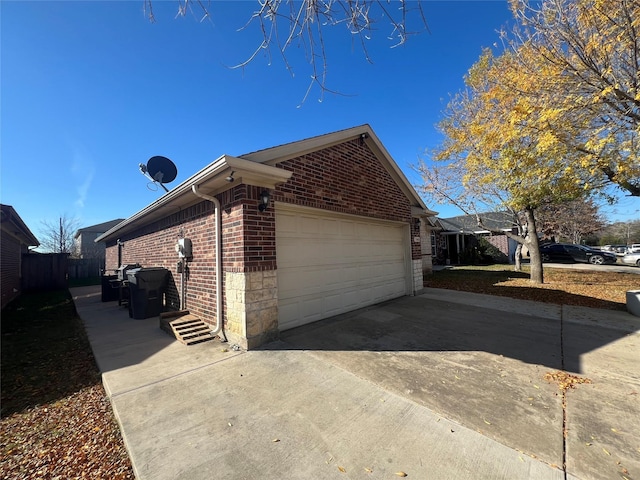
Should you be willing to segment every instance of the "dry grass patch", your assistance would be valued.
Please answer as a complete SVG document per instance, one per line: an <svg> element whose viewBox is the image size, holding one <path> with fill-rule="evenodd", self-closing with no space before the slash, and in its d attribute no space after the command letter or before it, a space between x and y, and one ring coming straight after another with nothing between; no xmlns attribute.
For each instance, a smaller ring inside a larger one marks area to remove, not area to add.
<svg viewBox="0 0 640 480"><path fill-rule="evenodd" d="M626 310L626 291L640 288L640 275L607 271L594 271L544 268L545 283L541 285L532 284L529 280L528 266L523 272L514 272L511 266L502 265L498 266L474 266L454 267L439 271L425 277L425 287L450 289L517 298L549 303L618 310Z"/></svg>
<svg viewBox="0 0 640 480"><path fill-rule="evenodd" d="M2 356L0 443L0 478L9 479L45 478L52 479L73 479L80 478L122 480L134 478L132 467L99 374L84 328L68 291L62 290L56 292L25 294L2 310Z"/></svg>

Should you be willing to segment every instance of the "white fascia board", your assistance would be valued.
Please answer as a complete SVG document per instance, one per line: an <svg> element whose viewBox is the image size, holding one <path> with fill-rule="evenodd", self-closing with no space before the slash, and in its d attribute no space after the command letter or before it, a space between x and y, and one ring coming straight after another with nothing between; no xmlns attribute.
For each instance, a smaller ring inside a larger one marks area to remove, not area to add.
<svg viewBox="0 0 640 480"><path fill-rule="evenodd" d="M424 208L412 205L411 209L411 213L413 217L433 217L435 216L439 213L437 212L432 211L425 206Z"/></svg>

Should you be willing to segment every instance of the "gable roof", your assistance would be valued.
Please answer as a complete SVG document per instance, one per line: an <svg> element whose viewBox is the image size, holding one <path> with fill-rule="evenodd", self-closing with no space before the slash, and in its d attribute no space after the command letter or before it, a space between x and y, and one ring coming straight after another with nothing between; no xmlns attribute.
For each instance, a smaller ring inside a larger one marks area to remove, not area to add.
<svg viewBox="0 0 640 480"><path fill-rule="evenodd" d="M351 140L361 138L370 148L412 204L412 214L416 216L432 216L438 213L429 210L368 124L347 129L265 149L235 157L228 155L223 155L151 204L98 237L95 242L115 240L120 236L166 215L166 207L170 207L174 212L176 206L184 208L203 200L192 193L192 186L196 186L204 194L213 196L231 188L234 184L229 183L225 178L232 175L237 182L274 189L277 185L287 182L292 175L291 171L276 167L280 162Z"/></svg>
<svg viewBox="0 0 640 480"><path fill-rule="evenodd" d="M0 204L0 221L2 230L18 239L20 241L25 245L38 247L40 243L23 221L14 208L10 205Z"/></svg>
<svg viewBox="0 0 640 480"><path fill-rule="evenodd" d="M81 234L86 233L104 233L106 232L120 223L126 219L116 219L113 220L90 226L78 229L74 237L77 239Z"/></svg>
<svg viewBox="0 0 640 480"><path fill-rule="evenodd" d="M428 208L384 146L368 123L358 126L298 141L277 146L246 154L239 157L268 165L275 165L281 162L352 140L360 138L373 152L412 204L417 210L413 214L418 215L432 216L438 214Z"/></svg>
<svg viewBox="0 0 640 480"><path fill-rule="evenodd" d="M491 233L486 229L478 226L476 215L463 215L444 219L439 218L438 221L443 230L443 235L448 232L461 234L472 234ZM486 227L492 230L497 230L510 231L514 227L513 216L506 212L487 212L478 214Z"/></svg>

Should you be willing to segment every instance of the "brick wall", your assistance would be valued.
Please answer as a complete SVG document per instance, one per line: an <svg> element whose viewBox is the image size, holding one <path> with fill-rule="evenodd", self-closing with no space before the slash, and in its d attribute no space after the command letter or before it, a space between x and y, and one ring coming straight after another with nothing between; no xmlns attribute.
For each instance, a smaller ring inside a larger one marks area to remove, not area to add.
<svg viewBox="0 0 640 480"><path fill-rule="evenodd" d="M411 235L410 242L411 242L412 260L422 260L422 244L420 227L420 223L415 221L411 221L411 227L410 231Z"/></svg>
<svg viewBox="0 0 640 480"><path fill-rule="evenodd" d="M177 213L170 215L120 239L124 244L122 251L122 264L138 263L145 267L164 267L170 271L170 279L166 294L167 307L177 309L180 304L181 275L177 271L178 257L174 246L179 238L191 238L194 258L189 263L188 277L185 283L185 307L206 322L214 324L216 319L215 290L215 223L213 203L204 201ZM275 218L272 206L264 212L259 212L258 205L261 188L240 184L217 196L221 204L221 214L223 238L222 259L223 271L234 272L269 271L275 270ZM118 247L112 241L106 251L107 269L115 269L118 265Z"/></svg>
<svg viewBox="0 0 640 480"><path fill-rule="evenodd" d="M208 201L203 201L195 205L157 221L132 234L123 235L120 239L123 244L122 251L122 264L138 263L144 267L163 267L169 270L169 281L165 296L166 303L169 308L176 309L180 306L180 294L181 274L177 272L178 256L174 248L179 238L191 238L193 248L193 261L188 264L189 268L185 291L186 307L206 321L214 323L216 314L215 295L215 227L213 213L213 205ZM112 242L107 247L106 255L107 269L117 268L118 258L118 246Z"/></svg>
<svg viewBox="0 0 640 480"><path fill-rule="evenodd" d="M508 257L509 253L508 237L505 235L490 235L485 237L488 242L497 248Z"/></svg>
<svg viewBox="0 0 640 480"><path fill-rule="evenodd" d="M1 307L3 308L20 294L21 286L21 257L22 253L20 241L2 231L1 237L0 260L0 270L1 276L0 280L1 290Z"/></svg>
<svg viewBox="0 0 640 480"><path fill-rule="evenodd" d="M224 211L223 218L223 236L224 240L223 257L223 267L225 271L242 272L273 270L276 266L275 216L272 204L265 212L260 212L258 207L260 194L264 189L259 187L244 185L239 185L219 196Z"/></svg>
<svg viewBox="0 0 640 480"><path fill-rule="evenodd" d="M292 178L285 184L277 188L273 199L288 203L351 214L368 216L381 219L410 222L411 216L411 208L408 200L402 191L366 144L360 145L361 140L357 139L280 163L277 166L293 172Z"/></svg>
<svg viewBox="0 0 640 480"><path fill-rule="evenodd" d="M118 249L115 243L108 243L106 248L105 255L105 271L108 273L112 273L111 271L119 267L118 262Z"/></svg>

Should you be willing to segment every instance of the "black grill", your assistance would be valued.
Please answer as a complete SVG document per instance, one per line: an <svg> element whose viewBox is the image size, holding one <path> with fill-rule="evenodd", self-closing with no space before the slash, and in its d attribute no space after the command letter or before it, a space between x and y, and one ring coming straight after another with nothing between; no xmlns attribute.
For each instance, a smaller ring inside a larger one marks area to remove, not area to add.
<svg viewBox="0 0 640 480"><path fill-rule="evenodd" d="M117 279L120 281L126 281L128 280L127 271L133 269L138 268L141 266L138 264L123 264L116 270L117 274Z"/></svg>

